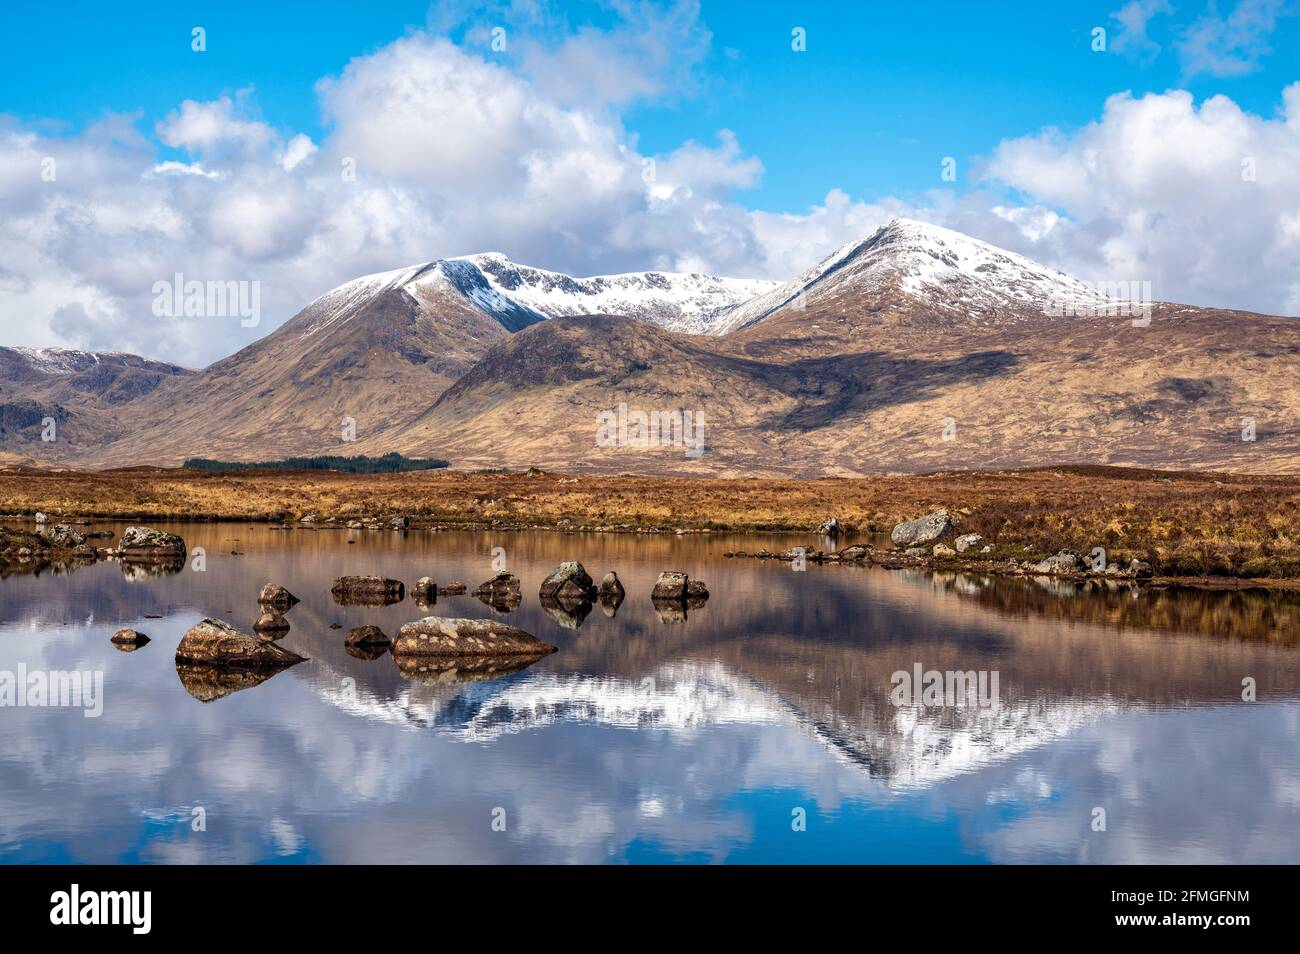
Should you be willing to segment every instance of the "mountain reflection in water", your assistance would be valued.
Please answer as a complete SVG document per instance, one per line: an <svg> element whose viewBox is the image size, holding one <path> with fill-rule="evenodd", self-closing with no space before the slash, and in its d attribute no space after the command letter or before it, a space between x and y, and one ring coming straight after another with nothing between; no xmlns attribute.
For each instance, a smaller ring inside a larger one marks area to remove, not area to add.
<svg viewBox="0 0 1300 954"><path fill-rule="evenodd" d="M1293 861L1300 846L1300 602L1293 594L1136 590L879 569L722 559L727 550L783 549L801 540L756 537L271 530L256 526L158 524L207 549L207 570L136 576L106 562L63 573L15 574L0 582L0 670L103 670L105 707L97 720L67 708L1 708L0 843L9 861L904 861ZM463 659L402 671L391 654L348 653L343 634L368 623L388 633L423 615L504 619L560 649L540 660ZM207 615L251 633L259 587L274 580L303 599L285 615L293 627L279 643L309 660L266 680L181 671L172 655L183 631ZM352 573L477 584L493 576L492 549L501 546L523 586L522 605L492 609L469 594L382 606L338 606L329 595L334 578ZM998 707L894 707L891 674L923 669L998 672ZM538 602L539 582L565 559L580 559L595 579L615 569L628 592L616 614ZM661 570L682 570L709 584L709 602L667 615L648 596ZM141 630L153 640L135 654L117 653L108 637L122 626ZM1107 807L1108 831L1090 831L1095 806ZM808 809L808 831L791 831L791 810ZM190 811L204 806L208 831L191 831ZM493 808L506 808L507 831L491 829ZM1254 680L1259 701L1242 702L1243 680Z"/></svg>

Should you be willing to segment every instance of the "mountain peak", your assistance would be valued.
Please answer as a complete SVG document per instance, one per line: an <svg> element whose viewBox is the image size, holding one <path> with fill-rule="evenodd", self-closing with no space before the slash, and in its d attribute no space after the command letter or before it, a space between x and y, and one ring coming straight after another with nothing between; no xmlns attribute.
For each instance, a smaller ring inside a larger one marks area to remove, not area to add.
<svg viewBox="0 0 1300 954"><path fill-rule="evenodd" d="M848 294L867 297L875 313L922 311L931 323L944 327L960 325L991 326L1043 316L1051 304L1099 299L1101 294L1065 273L1015 253L948 228L915 219L896 216L864 239L846 244L793 280L732 310L720 321L723 333L753 326L788 308L804 309L817 305L834 308Z"/></svg>

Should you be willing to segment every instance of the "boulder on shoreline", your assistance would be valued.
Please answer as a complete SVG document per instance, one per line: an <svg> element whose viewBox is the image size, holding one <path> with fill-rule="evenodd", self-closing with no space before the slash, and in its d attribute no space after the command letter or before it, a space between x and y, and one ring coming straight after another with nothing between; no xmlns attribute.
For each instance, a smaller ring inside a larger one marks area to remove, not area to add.
<svg viewBox="0 0 1300 954"><path fill-rule="evenodd" d="M383 606L401 601L405 595L405 585L401 581L377 576L367 575L365 576L345 576L336 579L331 589L331 593L336 602L343 605Z"/></svg>
<svg viewBox="0 0 1300 954"><path fill-rule="evenodd" d="M1072 550L1064 549L1056 554L1038 562L1032 566L1031 572L1040 575L1055 575L1079 573L1085 568L1079 554Z"/></svg>
<svg viewBox="0 0 1300 954"><path fill-rule="evenodd" d="M891 532L891 540L896 547L908 548L930 544L938 540L956 526L956 522L947 510L940 509L916 519L902 522L894 526Z"/></svg>
<svg viewBox="0 0 1300 954"><path fill-rule="evenodd" d="M270 641L242 633L222 620L206 618L185 633L176 650L176 663L219 666L249 669L280 669L305 661L304 657L285 649Z"/></svg>
<svg viewBox="0 0 1300 954"><path fill-rule="evenodd" d="M300 600L284 587L280 585L268 582L261 589L258 596L259 605L274 607L282 612L297 604Z"/></svg>
<svg viewBox="0 0 1300 954"><path fill-rule="evenodd" d="M541 657L557 651L555 647L545 643L523 630L495 620L426 617L403 625L392 643L393 656L416 655L443 656L526 656Z"/></svg>

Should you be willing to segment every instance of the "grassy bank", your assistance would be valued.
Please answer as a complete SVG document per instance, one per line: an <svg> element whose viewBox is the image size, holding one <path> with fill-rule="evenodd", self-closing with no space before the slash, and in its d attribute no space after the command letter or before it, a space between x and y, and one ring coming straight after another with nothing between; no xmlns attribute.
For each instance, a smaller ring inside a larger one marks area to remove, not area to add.
<svg viewBox="0 0 1300 954"><path fill-rule="evenodd" d="M1084 552L1103 545L1114 558L1141 557L1163 575L1300 578L1300 477L1254 477L1220 474L1167 473L1115 468L1079 467L1006 472L815 480L734 480L445 471L375 474L273 471L210 474L179 470L133 469L94 473L0 472L0 513L27 514L43 511L53 520L75 517L273 521L294 520L308 513L341 520L410 515L415 523L618 529L640 528L787 531L810 532L831 515L863 532L886 531L897 522L942 506L961 515L961 531L980 533L1001 552L1043 556L1066 546Z"/></svg>

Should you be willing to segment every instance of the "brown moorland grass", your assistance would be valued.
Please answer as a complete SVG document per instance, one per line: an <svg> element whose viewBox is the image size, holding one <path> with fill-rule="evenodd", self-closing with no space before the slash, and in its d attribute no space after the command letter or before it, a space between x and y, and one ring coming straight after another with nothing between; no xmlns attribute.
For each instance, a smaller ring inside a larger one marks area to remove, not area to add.
<svg viewBox="0 0 1300 954"><path fill-rule="evenodd" d="M307 471L248 471L223 475L178 469L136 468L95 472L15 470L0 473L0 513L29 515L42 510L53 520L81 518L291 521L309 513L342 520L409 515L418 523L518 526L740 530L810 532L831 515L863 532L886 532L897 522L942 507L960 515L962 532L979 532L1003 554L1027 557L1070 547L1084 553L1103 545L1115 559L1138 556L1151 562L1159 574L1183 576L1300 577L1300 477L1174 472L1087 466L995 472L956 472L857 479L782 480L431 471L370 475Z"/></svg>

